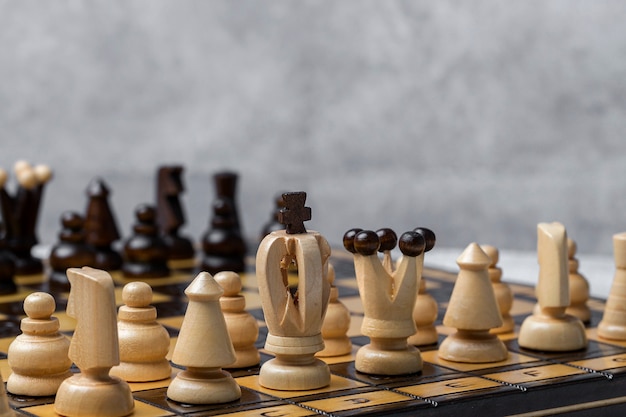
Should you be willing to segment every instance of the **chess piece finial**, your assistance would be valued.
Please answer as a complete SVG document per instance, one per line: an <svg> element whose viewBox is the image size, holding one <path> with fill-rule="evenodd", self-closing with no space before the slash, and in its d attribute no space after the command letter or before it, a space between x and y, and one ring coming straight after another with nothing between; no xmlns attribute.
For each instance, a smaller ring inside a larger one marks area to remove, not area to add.
<svg viewBox="0 0 626 417"><path fill-rule="evenodd" d="M68 338L59 332L59 322L57 318L51 316L54 312L56 307L55 300L50 294L42 292L36 292L29 295L24 301L24 310L27 316L21 322L22 334L16 337L9 347L8 354L8 362L13 372L7 380L7 390L15 395L36 396L50 396L55 395L59 387L64 380L72 375L70 368L72 363L68 357L70 342Z"/></svg>
<svg viewBox="0 0 626 417"><path fill-rule="evenodd" d="M309 390L327 386L330 382L330 372L327 364L314 357L315 353L321 351L324 347L321 329L330 294L330 285L327 278L330 247L325 238L319 233L312 231L290 234L284 230L272 232L264 238L259 247L256 258L256 269L264 314L268 329L265 349L277 356L260 367L259 383L264 387L281 390ZM287 272L289 265L295 260L298 272L298 283L296 293L292 295L287 282ZM293 230L301 230L302 216L296 213L302 210L289 211L283 222L298 226ZM298 207L304 207L304 193L285 193L287 209L292 210L294 206L290 206L293 197L298 201Z"/></svg>
<svg viewBox="0 0 626 417"><path fill-rule="evenodd" d="M235 352L228 333L225 320L220 308L219 300L223 293L222 289L208 272L201 272L186 289L185 293L189 299L187 309L172 356L172 362L186 367L188 369L179 373L170 384L167 391L168 398L178 402L189 404L205 404L222 403L237 400L241 395L241 389L229 373L220 369L233 363L236 359Z"/></svg>
<svg viewBox="0 0 626 417"><path fill-rule="evenodd" d="M541 223L537 226L538 238L537 245L539 268L539 278L536 290L540 310L525 319L521 326L518 341L519 345L524 348L545 351L571 351L584 348L587 344L587 339L584 326L579 319L564 312L570 304L569 289L567 245L567 236L564 226L559 223Z"/></svg>
<svg viewBox="0 0 626 417"><path fill-rule="evenodd" d="M167 247L159 235L155 220L155 210L153 206L144 204L138 206L135 212L137 222L133 227L134 235L127 240L124 246L124 255L125 261L122 267L123 275L128 278L158 278L167 277L170 271L167 264Z"/></svg>
<svg viewBox="0 0 626 417"><path fill-rule="evenodd" d="M606 304L602 319L598 326L598 335L603 338L613 340L626 340L626 309L623 308L626 304L626 232L613 235L614 262L616 267L612 284Z"/></svg>
<svg viewBox="0 0 626 417"><path fill-rule="evenodd" d="M350 325L351 318L349 309L339 300L339 293L338 288L334 285L335 277L334 267L329 263L328 272L328 280L331 286L329 302L321 331L325 346L323 350L317 353L316 356L321 357L331 357L345 355L349 354L352 350L352 344L350 339L347 335Z"/></svg>
<svg viewBox="0 0 626 417"><path fill-rule="evenodd" d="M344 247L354 255L355 270L360 296L366 313L360 331L370 338L370 344L362 347L357 351L355 366L359 372L382 375L399 375L420 372L423 364L419 350L406 342L407 338L415 333L417 329L412 315L418 291L423 265L423 259L426 243L423 235L414 231L403 233L399 240L399 248L403 255L395 271L389 272L378 257L377 252L380 247L380 238L376 232L358 229L350 229L344 236Z"/></svg>
<svg viewBox="0 0 626 417"><path fill-rule="evenodd" d="M160 166L157 173L156 201L156 220L160 233L168 248L168 260L172 269L193 269L194 263L195 251L192 243L190 239L179 234L179 230L185 223L185 215L180 196L185 190L182 177L184 169L181 165Z"/></svg>
<svg viewBox="0 0 626 417"><path fill-rule="evenodd" d="M590 294L588 281L579 272L579 262L576 256L577 246L574 240L568 238L567 242L568 252L568 261L570 301L570 306L566 309L566 313L578 318L584 323L589 323L591 318L591 311L587 304Z"/></svg>
<svg viewBox="0 0 626 417"><path fill-rule="evenodd" d="M391 252L396 246L398 239L396 233L392 229L388 228L383 228L376 231L379 238L380 244L378 251L383 254L383 265L389 274L393 273L393 263L392 259Z"/></svg>
<svg viewBox="0 0 626 417"><path fill-rule="evenodd" d="M494 334L490 334L490 329L502 327L502 320L492 285L488 273L488 268L492 261L488 255L475 243L471 243L457 259L460 269L443 322L445 326L456 328L457 332L447 337L440 346L438 355L443 359L458 362L476 363L495 362L504 360L508 357L508 352L502 341Z"/></svg>
<svg viewBox="0 0 626 417"><path fill-rule="evenodd" d="M501 280L502 276L502 269L497 265L499 261L499 250L495 247L491 245L481 245L481 248L491 260L488 270L488 274L494 291L503 322L502 326L491 329L491 332L498 334L511 332L515 329L515 324L513 318L510 313L514 299L512 292L509 286Z"/></svg>
<svg viewBox="0 0 626 417"><path fill-rule="evenodd" d="M306 196L307 196L305 192L288 192L283 194L284 208L279 210L278 219L281 224L285 225L286 234L294 234L307 233L303 222L311 220L311 211L310 207L305 207Z"/></svg>
<svg viewBox="0 0 626 417"><path fill-rule="evenodd" d="M88 185L86 192L88 199L86 210L84 227L85 233L85 240L87 244L94 248L95 254L95 259L94 268L106 270L110 272L120 270L123 262L122 256L111 245L121 237L113 211L109 202L110 190L102 178L94 178Z"/></svg>
<svg viewBox="0 0 626 417"><path fill-rule="evenodd" d="M224 293L220 299L220 305L226 322L229 335L235 350L236 362L229 366L229 368L244 368L258 365L260 361L260 355L255 345L259 332L259 327L255 318L245 310L246 305L246 301L244 297L241 293L242 287L241 279L238 273L230 271L224 271L217 273L214 277L215 281L222 287Z"/></svg>
<svg viewBox="0 0 626 417"><path fill-rule="evenodd" d="M114 287L112 277L105 271L86 267L68 269L67 274L71 285L71 289L67 307L67 314L78 321L70 344L69 357L81 372L63 381L57 393L54 406L56 412L64 416L75 417L90 415L117 417L129 415L134 409L134 401L130 388L126 382L109 375L110 368L119 364L119 350Z"/></svg>
<svg viewBox="0 0 626 417"><path fill-rule="evenodd" d="M438 334L435 325L438 315L438 304L432 295L427 292L426 281L423 277L419 284L419 288L413 312L413 318L417 328L417 332L408 338L408 343L415 346L425 346L437 343L438 339ZM424 237L425 243L425 252L429 251L435 246L436 236L432 230L419 227L413 230L419 233ZM419 273L421 276L421 269Z"/></svg>
<svg viewBox="0 0 626 417"><path fill-rule="evenodd" d="M161 380L167 378L171 375L171 366L166 357L169 350L170 338L166 329L156 321L157 315L156 307L150 305L152 301L152 288L145 282L136 281L125 285L122 292L122 299L125 304L118 309L118 333L120 349L120 365L112 367L111 374L129 382L144 382Z"/></svg>

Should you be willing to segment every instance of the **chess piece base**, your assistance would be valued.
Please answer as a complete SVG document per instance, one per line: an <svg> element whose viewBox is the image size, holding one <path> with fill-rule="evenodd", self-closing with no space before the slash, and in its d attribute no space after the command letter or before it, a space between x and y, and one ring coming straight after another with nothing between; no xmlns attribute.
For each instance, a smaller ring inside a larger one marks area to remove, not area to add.
<svg viewBox="0 0 626 417"><path fill-rule="evenodd" d="M330 371L326 363L312 356L300 357L289 357L289 355L277 355L277 357L263 364L260 371L259 378L259 384L270 389L291 391L310 390L324 387L330 385Z"/></svg>
<svg viewBox="0 0 626 417"><path fill-rule="evenodd" d="M140 363L122 362L119 365L112 368L110 374L129 382L141 382L158 381L171 377L171 367L169 361L165 360L154 362L144 362Z"/></svg>
<svg viewBox="0 0 626 417"><path fill-rule="evenodd" d="M45 378L22 375L12 373L7 380L7 391L15 395L36 396L52 396L56 394L60 385L61 385L64 380L72 376L70 370L54 375L47 375Z"/></svg>
<svg viewBox="0 0 626 417"><path fill-rule="evenodd" d="M91 416L112 417L121 417L131 414L134 409L134 400L129 386L126 382L114 377L107 379L92 378L82 374L76 374L63 382L59 388L55 401L54 408L57 413L64 416L73 417Z"/></svg>
<svg viewBox="0 0 626 417"><path fill-rule="evenodd" d="M218 368L202 369L189 369L182 371L173 379L168 388L167 393L167 397L175 401L186 404L213 404L224 403L237 400L241 397L241 389L229 373L225 372Z"/></svg>
<svg viewBox="0 0 626 417"><path fill-rule="evenodd" d="M518 340L519 345L524 348L542 351L553 351L557 352L578 350L586 347L587 341L585 329L582 323L578 318L564 314L560 317L556 317L541 314L529 316L525 319L520 329Z"/></svg>
<svg viewBox="0 0 626 417"><path fill-rule="evenodd" d="M508 358L508 351L502 341L495 335L490 333L489 330L477 331L459 330L457 332L447 337L441 344L438 355L442 359L455 362L472 363L486 363L502 361Z"/></svg>
<svg viewBox="0 0 626 417"><path fill-rule="evenodd" d="M613 324L609 324L604 321L600 321L597 332L599 336L605 339L614 340L626 340L626 326L617 325Z"/></svg>
<svg viewBox="0 0 626 417"><path fill-rule="evenodd" d="M352 352L352 344L349 338L347 337L328 339L324 340L325 348L321 351L316 353L316 356L321 357L332 357L346 355Z"/></svg>
<svg viewBox="0 0 626 417"><path fill-rule="evenodd" d="M513 318L509 315L505 317L504 316L502 317L503 321L503 325L497 328L495 328L491 329L491 333L494 334L501 334L508 333L514 331L515 325Z"/></svg>
<svg viewBox="0 0 626 417"><path fill-rule="evenodd" d="M235 353L237 358L236 362L231 365L227 366L227 368L232 369L239 369L251 367L258 365L260 362L260 356L258 350L253 344L251 347L245 348L235 347Z"/></svg>
<svg viewBox="0 0 626 417"><path fill-rule="evenodd" d="M355 367L357 371L364 373L376 375L402 375L416 373L422 370L423 364L420 351L413 346L406 345L406 339L401 339L404 343L404 347L400 349L387 349L381 346L373 340L371 343L360 348L357 352L355 362Z"/></svg>
<svg viewBox="0 0 626 417"><path fill-rule="evenodd" d="M584 324L590 323L591 316L591 312L589 307L584 303L575 305L573 304L566 309L566 314L576 317L581 320Z"/></svg>
<svg viewBox="0 0 626 417"><path fill-rule="evenodd" d="M430 326L417 327L417 332L413 335L409 337L407 341L410 345L417 346L424 346L436 344L438 341L438 334L434 325L428 325Z"/></svg>

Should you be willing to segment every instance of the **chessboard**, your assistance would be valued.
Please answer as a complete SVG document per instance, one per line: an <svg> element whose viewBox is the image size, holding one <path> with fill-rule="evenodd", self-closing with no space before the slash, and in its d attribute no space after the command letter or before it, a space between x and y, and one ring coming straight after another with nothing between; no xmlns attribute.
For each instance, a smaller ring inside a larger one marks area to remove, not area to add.
<svg viewBox="0 0 626 417"><path fill-rule="evenodd" d="M368 338L360 334L363 310L358 292L351 255L343 250L338 250L330 257L336 273L335 284L338 288L341 300L351 312L350 336L353 343L353 354L325 359L331 369L331 384L325 388L308 391L279 391L267 389L259 385L259 367L230 371L242 390L241 399L230 403L215 405L187 405L168 400L166 392L170 379L155 382L130 384L135 400L134 417L177 416L305 416L314 415L337 416L360 415L543 415L565 414L570 415L622 415L626 410L626 342L608 342L597 337L595 327L601 318L604 304L600 299L589 299L592 314L591 323L587 328L589 343L587 349L566 353L544 353L520 348L516 340L516 332L501 336L509 352L508 360L486 364L467 364L448 362L437 357L438 346L446 335L454 331L441 325L457 273L425 268L424 273L428 291L438 301L439 309L438 325L439 343L420 348L424 362L423 370L416 374L394 377L366 375L356 371L354 365L355 352L359 347L368 343ZM43 290L51 292L57 301L57 313L63 333L71 337L76 322L65 313L68 291L53 289L41 276L17 277L18 293L0 297L0 371L5 382L11 372L7 360L8 346L19 333L20 319L24 317L23 300L31 292ZM171 337L171 355L186 309L186 299L183 291L193 278L193 274L178 273L168 277L142 280L153 286L153 304L157 309L160 323L167 329ZM259 292L252 267L254 260L251 255L248 259L248 271L241 274L247 309L259 322L260 332L256 345L260 350L262 364L272 356L263 349L267 330L264 324ZM55 416L52 397L37 398L16 396L8 393L10 406L17 410L17 415L36 416ZM534 289L527 286L510 284L515 297L512 312L518 329L524 318L530 314L535 304ZM113 272L118 306L122 304L122 286L130 281ZM173 377L181 369L173 364Z"/></svg>

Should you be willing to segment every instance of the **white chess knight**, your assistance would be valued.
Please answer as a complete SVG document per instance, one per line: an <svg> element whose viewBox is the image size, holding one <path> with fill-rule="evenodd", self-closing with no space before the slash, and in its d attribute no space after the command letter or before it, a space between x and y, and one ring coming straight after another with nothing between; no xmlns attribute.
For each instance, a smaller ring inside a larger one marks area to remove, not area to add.
<svg viewBox="0 0 626 417"><path fill-rule="evenodd" d="M362 333L370 338L370 344L362 347L357 352L355 364L357 371L376 375L399 375L419 372L423 365L420 351L407 343L407 338L416 332L416 326L412 315L420 283L423 265L423 256L426 246L424 237L419 232L407 232L401 236L399 246L403 256L399 262L395 271L391 271L383 265L377 254L380 246L379 236L375 232L353 229L344 234L344 247L354 254L355 272L365 314L361 329Z"/></svg>

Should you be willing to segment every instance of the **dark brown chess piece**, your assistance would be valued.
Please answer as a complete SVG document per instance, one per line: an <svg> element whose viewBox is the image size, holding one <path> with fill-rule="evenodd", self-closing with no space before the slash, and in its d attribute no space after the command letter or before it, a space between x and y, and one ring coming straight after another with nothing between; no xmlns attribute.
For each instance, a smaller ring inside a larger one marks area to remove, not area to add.
<svg viewBox="0 0 626 417"><path fill-rule="evenodd" d="M219 173L214 176L217 193L217 197L213 204L213 215L210 228L202 238L203 257L201 266L202 270L214 274L221 271L243 272L245 268L245 262L246 246L240 230L234 198L237 175L232 173Z"/></svg>
<svg viewBox="0 0 626 417"><path fill-rule="evenodd" d="M167 258L168 250L166 245L159 235L155 220L156 215L154 207L146 204L138 206L135 212L137 221L133 227L134 234L127 240L124 246L124 262L122 268L124 276L128 278L154 278L167 277L170 271L167 264Z"/></svg>
<svg viewBox="0 0 626 417"><path fill-rule="evenodd" d="M93 266L95 262L96 256L95 251L89 246L86 243L84 227L84 219L80 214L70 211L62 213L61 220L62 228L59 234L59 242L52 248L49 259L49 263L51 268L50 277L50 281L55 284L69 284L66 274L66 269L74 267Z"/></svg>
<svg viewBox="0 0 626 417"><path fill-rule="evenodd" d="M285 207L285 204L281 193L276 196L275 201L275 208L272 213L271 218L263 227L260 234L259 241L260 241L266 236L273 231L282 230L286 227L279 222L278 218L280 210Z"/></svg>
<svg viewBox="0 0 626 417"><path fill-rule="evenodd" d="M11 252L7 250L4 238L4 226L0 222L0 295L11 294L17 292L17 287L14 281L15 269L15 263L14 258Z"/></svg>
<svg viewBox="0 0 626 417"><path fill-rule="evenodd" d="M93 267L98 269L102 269L110 272L120 270L122 265L122 256L111 245L121 238L118 229L115 217L108 200L110 193L109 189L101 178L96 178L90 182L87 188L86 193L88 197L88 203L86 211L85 226L86 242L94 248L96 257Z"/></svg>
<svg viewBox="0 0 626 417"><path fill-rule="evenodd" d="M185 223L185 214L180 199L180 194L184 191L184 187L182 179L183 167L176 165L174 166L163 166L158 169L156 195L157 193L156 220L160 234L168 248L168 259L172 268L179 269L193 269L195 251L191 240L188 238L179 234L179 230Z"/></svg>
<svg viewBox="0 0 626 417"><path fill-rule="evenodd" d="M41 165L33 167L25 161L18 161L15 165L14 170L18 185L15 195L11 196L5 188L8 175L5 170L0 170L0 207L5 225L5 233L4 237L7 247L14 255L16 275L25 275L38 274L43 271L42 261L32 256L31 250L38 242L36 231L38 216L45 185L52 177L52 172L47 166Z"/></svg>

